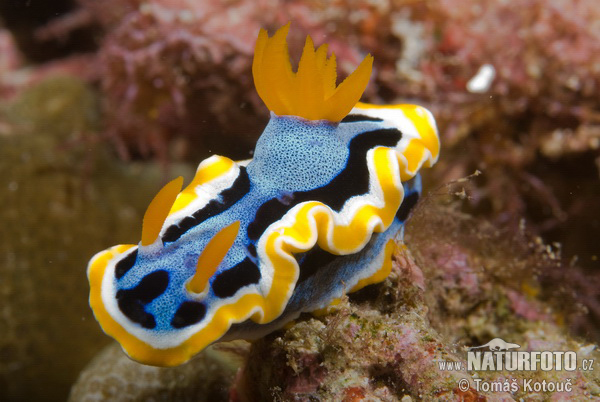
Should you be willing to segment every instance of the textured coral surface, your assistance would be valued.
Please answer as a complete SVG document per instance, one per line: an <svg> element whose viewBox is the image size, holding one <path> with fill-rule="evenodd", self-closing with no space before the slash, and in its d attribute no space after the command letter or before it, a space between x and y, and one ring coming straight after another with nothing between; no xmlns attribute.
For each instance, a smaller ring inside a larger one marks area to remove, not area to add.
<svg viewBox="0 0 600 402"><path fill-rule="evenodd" d="M328 313L317 317L307 314L285 330L278 331L252 344L249 350L239 345L219 344L221 356L237 357L238 374L228 382L229 392L214 400L246 401L289 400L357 401L362 400L404 401L413 400L529 400L600 400L600 379L596 371L540 371L535 372L469 371L465 368L467 347L482 345L496 337L518 344L525 350L576 351L579 359L598 359L600 355L594 344L570 336L564 324L580 312L581 304L575 296L541 289L542 276L535 280L540 269L574 270L561 264L550 250L528 242L525 232L511 238L484 222L478 221L458 211L455 203L440 205L444 197L438 196L435 201L424 201L411 219L406 235L409 247L399 246L394 256L394 271L384 283L370 286L345 299ZM180 369L182 374L174 384L172 371L164 371L165 378L156 378L162 369L150 368L129 361L112 345L84 370L71 395L71 401L87 400L100 392L110 395L124 393L134 399L142 392L139 377L153 396L172 395L174 388L184 400L194 393L198 383L211 383L222 366L212 351L204 352L190 365L205 364L210 360L217 366L207 372L187 365ZM488 382L541 381L572 384L571 392L529 392L520 385L518 391L486 392L475 388L475 377ZM439 361L463 363L463 369L440 370ZM472 384L468 390L461 390L457 384L466 379ZM119 380L105 369L114 365ZM125 366L130 375L119 376ZM145 378L147 372L155 373Z"/></svg>
<svg viewBox="0 0 600 402"><path fill-rule="evenodd" d="M0 192L0 220L4 229L0 232L0 390L0 401L35 400L63 401L82 367L109 340L101 333L87 303L89 292L85 269L88 259L97 251L115 241L130 242L138 238L143 208L160 185L161 169L136 166L124 167L119 161L94 144L88 135L98 124L98 101L93 91L78 79L63 77L45 81L21 95L18 101L1 112L6 135L0 137L0 175L3 188Z"/></svg>
<svg viewBox="0 0 600 402"><path fill-rule="evenodd" d="M71 390L69 401L73 402L94 401L134 401L151 400L174 401L220 401L227 400L229 393L229 387L236 373L236 369L239 364L235 359L236 355L232 353L226 354L210 349L197 358L181 366L173 368L161 368L142 365L131 360L124 354L118 344L114 343L109 345L100 352L81 373L77 382Z"/></svg>
<svg viewBox="0 0 600 402"><path fill-rule="evenodd" d="M513 241L486 224L475 220L447 206L430 204L420 205L407 230L408 249L401 249L394 255L394 272L384 283L364 289L337 306L335 312L321 318L307 317L283 333L275 333L253 344L248 361L236 385L238 393L249 396L246 400L404 400L520 400L545 400L549 398L600 399L600 379L596 372L537 371L531 372L440 370L439 361L466 363L466 347L482 345L497 336L518 344L525 350L577 351L581 357L595 358L599 356L595 348L568 335L563 325L565 314L575 314L572 310L553 306L542 292L533 291L538 285L533 275L539 265L549 266L546 252L528 247L515 251L509 247ZM570 393L533 393L521 388L516 392L478 392L473 378L499 382L516 380L521 385L523 380L564 382L569 378L574 388ZM465 391L457 387L461 378L470 381L471 387Z"/></svg>

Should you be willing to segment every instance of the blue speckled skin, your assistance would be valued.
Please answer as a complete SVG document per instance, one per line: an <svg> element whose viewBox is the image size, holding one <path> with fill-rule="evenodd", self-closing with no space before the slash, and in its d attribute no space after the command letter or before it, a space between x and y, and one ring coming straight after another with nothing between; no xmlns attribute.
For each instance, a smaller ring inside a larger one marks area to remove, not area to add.
<svg viewBox="0 0 600 402"><path fill-rule="evenodd" d="M317 272L315 276L298 284L294 293L281 316L270 323L260 325L248 320L243 323L232 326L223 340L243 338L248 339L254 339L259 338L279 328L298 317L302 312L310 312L328 305L332 299L338 298L349 292L346 286L347 279L357 275L371 262L383 257L385 246L389 239L394 239L402 242L404 229L404 221L396 218L391 225L385 232L373 234L370 242L361 252L345 256L339 256L332 262L322 267ZM406 198L413 196L420 196L422 189L421 179L420 175L416 175L413 179L403 184Z"/></svg>
<svg viewBox="0 0 600 402"><path fill-rule="evenodd" d="M307 191L326 186L348 166L350 141L359 134L382 129L396 129L392 124L384 121L363 121L335 124L324 121L310 121L290 116L273 116L257 144L253 159L246 167L251 188L240 200L224 211L213 216L184 233L178 240L159 247L140 249L135 265L119 279L115 279L115 292L135 288L146 275L161 270L168 271L168 285L165 291L141 308L154 317L157 323L154 328L146 330L160 337L180 330L170 325L178 308L186 301L195 301L186 289L185 283L194 275L198 258L208 242L219 230L235 221L240 221L240 230L234 244L209 282L211 286L202 301L207 310L204 320L209 319L221 302L212 287L215 277L247 258L261 268L257 257L248 251L248 246L258 243L247 236L248 226L255 220L258 209L266 202L273 199L285 199L296 192ZM323 307L344 293L344 282L360 271L363 266L381 253L387 241L398 233L402 224L397 218L385 232L373 235L372 240L360 253L339 257L296 288L282 316L270 323L261 325L249 321L232 327L226 338L261 336L304 312ZM404 184L406 195L420 192L420 180L418 177ZM251 292L260 293L259 284L252 284L238 290L231 298L237 298L241 294Z"/></svg>
<svg viewBox="0 0 600 402"><path fill-rule="evenodd" d="M265 130L259 139L256 146L253 160L248 166L248 172L257 191L270 193L271 196L286 192L308 190L326 185L336 175L344 168L348 157L348 141L354 135L361 132L362 124L342 124L338 126L328 122L321 121L313 122L289 116L279 117L273 115Z"/></svg>

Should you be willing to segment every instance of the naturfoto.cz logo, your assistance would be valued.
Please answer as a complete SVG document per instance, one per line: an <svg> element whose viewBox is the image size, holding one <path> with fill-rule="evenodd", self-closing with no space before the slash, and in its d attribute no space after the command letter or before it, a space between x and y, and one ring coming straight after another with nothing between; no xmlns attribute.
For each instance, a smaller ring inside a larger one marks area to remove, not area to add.
<svg viewBox="0 0 600 402"><path fill-rule="evenodd" d="M553 370L571 372L576 370L593 371L594 359L583 359L579 361L575 351L519 351L520 345L508 342L496 337L484 345L468 348L466 367L464 361L439 361L439 369L443 371L471 371L473 378L460 378L457 383L458 389L464 392L473 389L478 392L503 392L516 393L520 391L527 392L572 392L574 379L558 377L554 379L534 378L521 378L510 375L494 379L484 377L480 378L475 372L484 371L549 371Z"/></svg>
<svg viewBox="0 0 600 402"><path fill-rule="evenodd" d="M569 371L575 371L579 369L586 371L593 371L593 359L583 359L578 366L577 354L573 351L517 351L520 345L513 343L509 343L499 338L496 338L484 345L469 348L467 355L467 365L466 370L471 371L542 371L562 370ZM445 371L457 371L465 369L462 362L439 361L439 369ZM485 348L489 349L487 351L481 350Z"/></svg>

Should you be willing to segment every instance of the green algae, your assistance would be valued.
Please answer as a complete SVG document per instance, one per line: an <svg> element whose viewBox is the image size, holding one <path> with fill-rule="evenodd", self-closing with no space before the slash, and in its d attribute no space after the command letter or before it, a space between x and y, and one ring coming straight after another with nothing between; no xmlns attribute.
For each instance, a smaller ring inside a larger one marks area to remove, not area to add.
<svg viewBox="0 0 600 402"><path fill-rule="evenodd" d="M161 184L161 170L155 165L124 165L108 152L108 146L96 140L95 134L99 128L101 114L97 95L88 85L79 80L66 77L58 77L43 81L24 93L11 105L2 105L0 118L4 128L0 141L0 219L3 227L0 236L0 400L65 400L71 385L84 365L110 339L102 333L88 306L87 262L93 254L116 243L138 242L143 211Z"/></svg>

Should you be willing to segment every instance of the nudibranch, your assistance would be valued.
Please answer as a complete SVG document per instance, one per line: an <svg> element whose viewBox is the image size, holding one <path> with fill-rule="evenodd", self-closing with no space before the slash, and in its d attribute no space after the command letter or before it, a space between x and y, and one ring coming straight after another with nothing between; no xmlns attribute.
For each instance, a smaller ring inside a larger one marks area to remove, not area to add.
<svg viewBox="0 0 600 402"><path fill-rule="evenodd" d="M191 183L182 190L182 177L169 182L151 201L143 220L140 244L118 245L96 254L89 263L90 305L103 330L120 342L127 355L141 363L160 366L181 365L212 343L223 340L259 338L297 318L302 313L321 309L347 293L384 280L391 270L391 257L396 241L401 239L403 222L421 194L419 168L432 166L437 160L440 146L435 122L429 110L413 105L376 106L358 102L368 83L373 59L369 54L343 82L336 86L336 58L328 55L326 44L316 49L308 36L296 73L292 70L286 40L289 23L271 37L262 29L257 40L252 70L257 92L271 112L271 119L256 144L253 160L238 162L216 155L201 162Z"/></svg>

